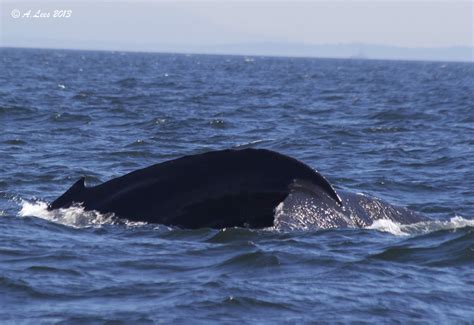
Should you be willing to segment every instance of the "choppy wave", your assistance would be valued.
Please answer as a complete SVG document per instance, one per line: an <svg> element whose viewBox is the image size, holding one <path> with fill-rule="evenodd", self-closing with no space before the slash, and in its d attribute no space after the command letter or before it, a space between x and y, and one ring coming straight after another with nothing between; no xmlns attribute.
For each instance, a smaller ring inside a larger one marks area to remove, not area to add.
<svg viewBox="0 0 474 325"><path fill-rule="evenodd" d="M390 322L469 323L473 318L473 208L472 163L474 156L472 134L474 65L466 63L406 62L277 58L259 57L248 63L243 57L0 48L0 153L0 323L87 323L91 322L144 323L189 323L190 318L196 322L253 323L264 322L379 323ZM259 230L241 228L188 230L145 224L134 225L107 215L84 211L79 207L49 212L45 205L66 190L74 180L85 175L90 183L98 183L155 163L188 154L240 146L269 148L294 157L317 169L336 186L366 193L397 205L406 206L434 220L406 226L380 219L366 229L305 229L299 225L289 232L274 228Z"/></svg>
<svg viewBox="0 0 474 325"><path fill-rule="evenodd" d="M189 230L120 222L112 216L85 211L80 206L48 212L46 202L21 200L17 217L0 217L0 235L6 240L0 244L1 270L0 289L11 303L18 295L33 302L21 310L10 307L0 320L35 314L43 320L76 321L78 310L70 308L70 303L80 303L88 312L80 320L100 319L137 321L141 319L175 321L198 313L203 322L222 318L224 314L232 313L230 320L250 321L264 310L275 311L279 315L286 312L288 319L301 320L300 315L308 315L308 321L315 318L329 322L340 317L327 312L344 302L345 319L363 321L380 319L373 306L375 298L378 306L387 305L383 317L409 321L413 316L402 311L408 309L422 317L442 295L447 301L457 301L454 305L438 306L430 318L437 319L456 309L455 320L470 318L469 304L456 299L469 299L468 289L451 291L452 286L468 288L474 283L471 274L473 263L473 221L457 216L445 221L432 221L410 225L402 225L380 219L367 229L338 229L281 231L274 229L260 230L241 228ZM109 304L110 300L137 301L137 304ZM428 287L439 294L425 294ZM361 306L369 311L358 314ZM314 307L310 310L303 306L308 304Z"/></svg>
<svg viewBox="0 0 474 325"><path fill-rule="evenodd" d="M472 265L474 261L474 228L473 224L474 220L468 220L457 217L441 225L430 226L431 231L426 234L411 238L386 248L382 252L371 255L371 258L400 263L411 264L426 265L440 267L449 267L467 265Z"/></svg>

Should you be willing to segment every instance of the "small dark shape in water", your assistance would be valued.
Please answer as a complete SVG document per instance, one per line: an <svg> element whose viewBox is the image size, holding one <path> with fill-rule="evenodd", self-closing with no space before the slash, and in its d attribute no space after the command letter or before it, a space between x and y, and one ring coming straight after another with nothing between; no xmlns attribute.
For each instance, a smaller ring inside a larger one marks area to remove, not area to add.
<svg viewBox="0 0 474 325"><path fill-rule="evenodd" d="M85 187L83 178L76 182L72 187L49 206L50 210L69 207L76 203L81 203L85 210L96 210L102 213L113 213L117 216L131 220L190 228L211 227L209 228L240 227L260 228L273 226L277 215L275 211L278 206L278 218L287 222L293 218L301 218L301 213L315 226L319 228L361 226L370 225L374 219L387 218L404 223L417 222L423 218L408 210L391 206L379 200L342 191L338 195L332 186L322 175L298 160L269 150L250 149L214 151L196 155L188 156L154 165L111 180L95 187Z"/></svg>

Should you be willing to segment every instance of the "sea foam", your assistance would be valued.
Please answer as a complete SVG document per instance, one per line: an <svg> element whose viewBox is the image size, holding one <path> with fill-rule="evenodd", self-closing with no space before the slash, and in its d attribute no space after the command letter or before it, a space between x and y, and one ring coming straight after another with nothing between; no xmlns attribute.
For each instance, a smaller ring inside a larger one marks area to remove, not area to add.
<svg viewBox="0 0 474 325"><path fill-rule="evenodd" d="M94 226L98 226L106 224L114 224L118 223L117 219L111 214L102 214L96 211L85 211L83 207L79 206L74 206L69 208L59 209L51 211L47 209L48 205L46 202L40 201L35 201L31 202L22 199L20 202L21 208L17 215L23 217L28 216L32 216L44 219L49 221L74 227L79 228Z"/></svg>
<svg viewBox="0 0 474 325"><path fill-rule="evenodd" d="M441 230L455 230L459 228L470 227L474 227L474 219L467 219L461 216L455 216L447 220L431 220L405 225L394 222L390 220L384 219L375 220L370 226L366 227L366 229L372 229L390 233L399 236L416 235L433 232Z"/></svg>

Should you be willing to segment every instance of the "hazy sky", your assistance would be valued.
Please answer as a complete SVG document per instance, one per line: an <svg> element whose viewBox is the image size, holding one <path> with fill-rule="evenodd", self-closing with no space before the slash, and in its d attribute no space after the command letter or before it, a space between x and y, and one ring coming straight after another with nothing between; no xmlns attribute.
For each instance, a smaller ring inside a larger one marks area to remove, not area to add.
<svg viewBox="0 0 474 325"><path fill-rule="evenodd" d="M183 50L216 45L242 43L294 43L317 44L363 43L410 47L430 47L473 46L473 21L474 13L473 2L445 1L308 1L304 2L284 1L216 1L212 2L192 1L67 1L11 1L1 0L1 46L10 46L135 50L156 50L174 48ZM38 11L53 14L54 10L64 9L72 10L71 18L28 18L22 16L31 9L31 16ZM12 18L13 9L18 9L20 18Z"/></svg>

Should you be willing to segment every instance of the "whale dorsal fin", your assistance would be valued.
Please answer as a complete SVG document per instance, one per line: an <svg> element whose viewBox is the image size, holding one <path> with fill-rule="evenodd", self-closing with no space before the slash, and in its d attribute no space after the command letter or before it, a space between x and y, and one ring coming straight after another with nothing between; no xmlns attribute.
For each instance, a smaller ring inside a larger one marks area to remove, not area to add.
<svg viewBox="0 0 474 325"><path fill-rule="evenodd" d="M85 185L85 177L82 177L77 181L60 197L50 204L49 209L66 208L70 206L74 203L79 203L82 201L81 198L86 188Z"/></svg>
<svg viewBox="0 0 474 325"><path fill-rule="evenodd" d="M81 190L85 189L85 177L81 177L78 181L75 182L67 192L72 191L76 192L77 191L83 191Z"/></svg>

